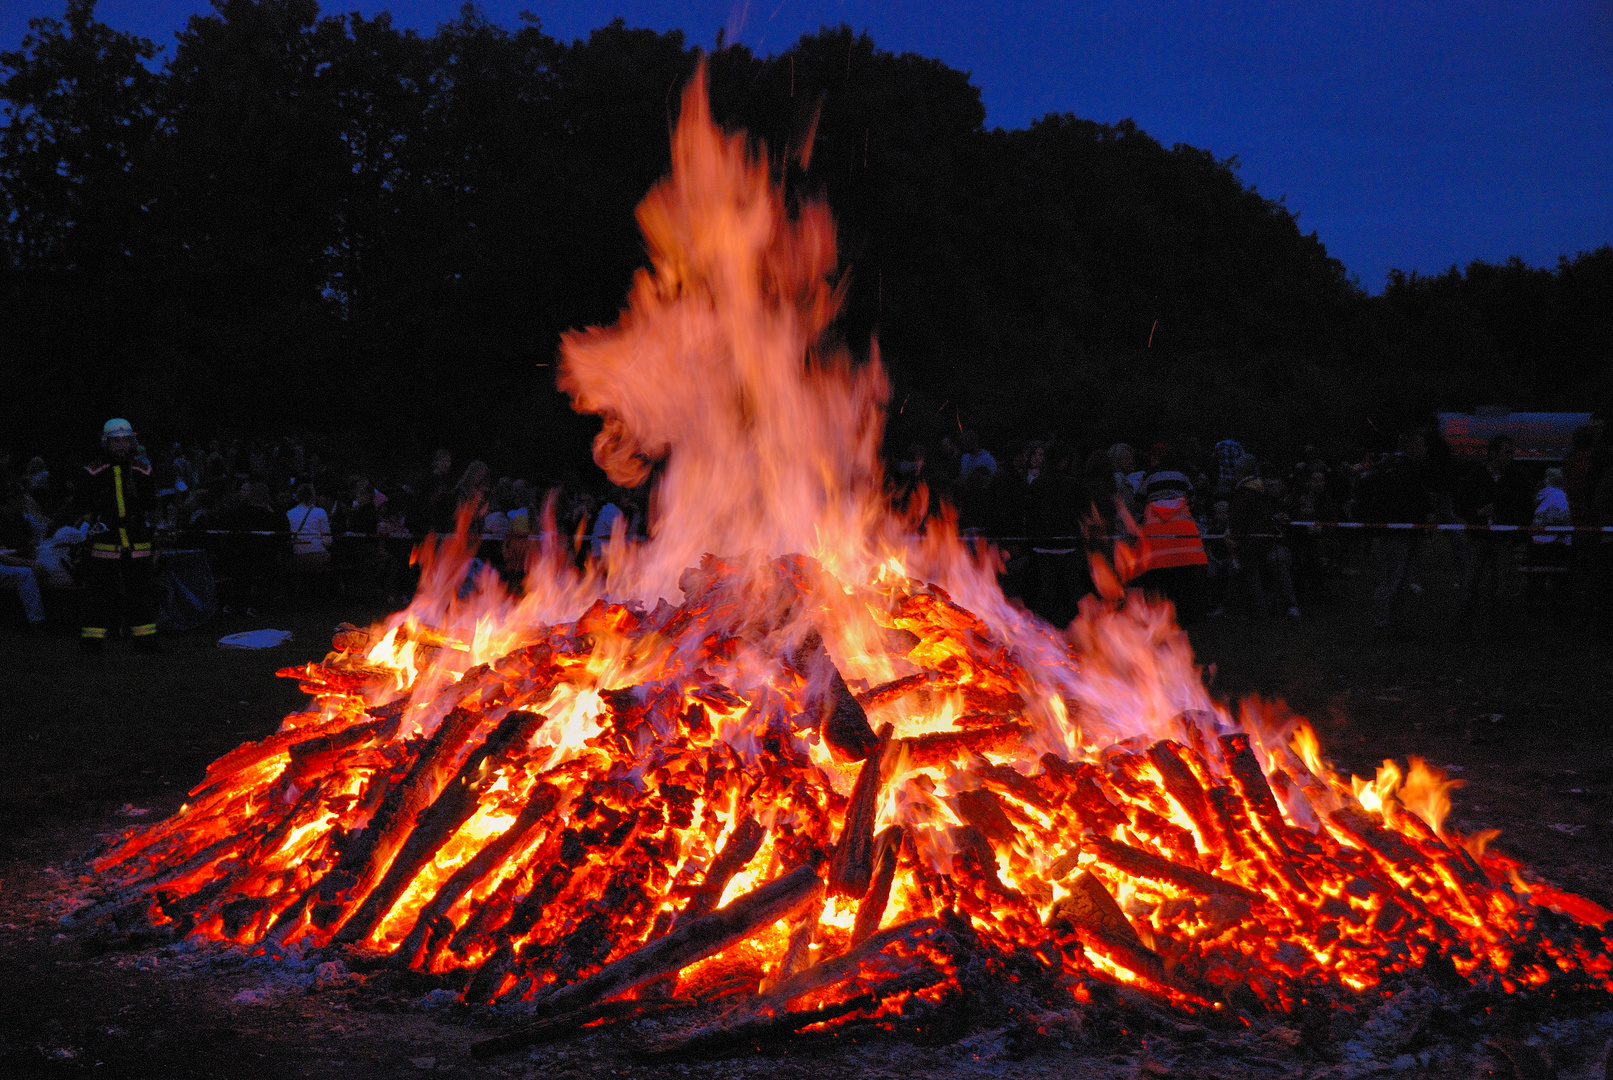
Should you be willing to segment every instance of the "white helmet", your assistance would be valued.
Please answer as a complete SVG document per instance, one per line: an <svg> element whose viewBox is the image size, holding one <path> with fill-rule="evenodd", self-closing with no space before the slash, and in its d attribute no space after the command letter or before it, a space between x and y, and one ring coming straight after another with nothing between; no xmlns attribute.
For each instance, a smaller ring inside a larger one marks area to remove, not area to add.
<svg viewBox="0 0 1613 1080"><path fill-rule="evenodd" d="M103 427L102 438L103 445L112 438L123 436L134 438L137 434L128 420L119 418L115 418L107 421Z"/></svg>

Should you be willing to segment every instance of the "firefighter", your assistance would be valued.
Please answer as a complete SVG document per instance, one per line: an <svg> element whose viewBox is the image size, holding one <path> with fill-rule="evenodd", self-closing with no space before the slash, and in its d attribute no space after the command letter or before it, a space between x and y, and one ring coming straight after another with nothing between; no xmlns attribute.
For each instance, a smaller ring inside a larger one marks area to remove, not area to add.
<svg viewBox="0 0 1613 1080"><path fill-rule="evenodd" d="M1184 625L1194 621L1204 612L1207 594L1207 558L1196 522L1190 511L1189 501L1193 488L1188 476L1177 469L1161 465L1145 477L1141 494L1146 499L1138 544L1142 573L1133 583L1135 587L1164 596L1175 605L1179 619Z"/></svg>
<svg viewBox="0 0 1613 1080"><path fill-rule="evenodd" d="M136 433L127 419L111 419L104 425L102 435L103 456L85 468L80 494L91 529L87 577L89 596L79 645L87 653L99 653L120 618L127 623L137 651L158 653L151 519L156 505L150 465L136 458Z"/></svg>

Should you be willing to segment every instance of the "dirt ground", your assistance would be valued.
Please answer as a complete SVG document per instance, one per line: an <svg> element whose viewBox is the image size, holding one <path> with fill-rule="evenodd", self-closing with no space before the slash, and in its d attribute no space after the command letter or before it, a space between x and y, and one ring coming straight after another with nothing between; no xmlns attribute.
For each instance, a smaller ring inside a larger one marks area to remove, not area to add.
<svg viewBox="0 0 1613 1080"><path fill-rule="evenodd" d="M1604 1076L1601 1049L1613 1034L1613 1012L1580 1015L1570 1040L1559 1020L1518 1019L1477 1056L1419 1059L1414 1048L1388 1062L1382 1051L1301 1055L1280 1019L1238 1033L1132 1031L1098 1037L1075 1018L1032 1017L943 1046L832 1041L712 1064L644 1063L607 1034L481 1062L468 1056L469 1043L509 1027L512 1019L443 1005L425 983L313 971L183 946L106 950L60 931L56 919L75 883L75 859L103 834L173 812L209 762L240 742L266 736L300 701L294 683L273 678L274 669L323 655L334 623L380 614L331 604L260 619L222 618L199 633L171 638L162 657L137 657L120 648L87 663L67 636L0 628L6 675L0 703L0 979L0 1076L79 1074L192 1077L730 1075L809 1076L1176 1076L1515 1075ZM1608 644L1547 597L1525 610L1506 639L1460 644L1447 639L1456 596L1435 569L1426 576L1410 640L1378 641L1365 623L1365 578L1341 581L1334 596L1297 619L1212 620L1192 635L1218 694L1278 697L1314 720L1329 756L1365 776L1384 758L1418 754L1467 781L1451 817L1459 829L1501 828L1500 842L1552 881L1613 907L1613 665ZM220 635L265 625L294 631L292 644L257 653L219 650ZM1416 1012L1415 987L1380 1008L1363 1032L1395 1010Z"/></svg>

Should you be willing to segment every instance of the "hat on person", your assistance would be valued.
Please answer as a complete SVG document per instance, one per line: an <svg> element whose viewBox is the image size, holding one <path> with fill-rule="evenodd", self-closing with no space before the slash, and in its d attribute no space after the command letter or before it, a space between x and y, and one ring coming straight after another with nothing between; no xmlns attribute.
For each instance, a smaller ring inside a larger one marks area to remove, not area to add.
<svg viewBox="0 0 1613 1080"><path fill-rule="evenodd" d="M1565 479L1563 469L1556 467L1546 469L1544 476L1544 482L1547 486L1562 487Z"/></svg>
<svg viewBox="0 0 1613 1080"><path fill-rule="evenodd" d="M128 420L119 418L115 418L107 421L103 427L102 436L103 441L122 436L133 437L137 434Z"/></svg>

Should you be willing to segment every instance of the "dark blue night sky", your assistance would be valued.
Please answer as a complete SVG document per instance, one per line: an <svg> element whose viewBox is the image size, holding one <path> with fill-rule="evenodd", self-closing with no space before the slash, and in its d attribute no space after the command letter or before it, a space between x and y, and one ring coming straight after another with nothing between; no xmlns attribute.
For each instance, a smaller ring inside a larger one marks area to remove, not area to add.
<svg viewBox="0 0 1613 1080"><path fill-rule="evenodd" d="M877 3L855 0L685 0L681 2L484 0L486 16L513 28L521 9L534 10L548 33L569 41L620 14L630 25L685 30L693 43L711 45L719 28L765 56L825 24L867 29L881 49L918 52L973 74L993 126L1018 127L1052 110L1108 122L1129 117L1166 145L1180 141L1240 159L1242 176L1269 197L1280 197L1369 290L1380 291L1390 267L1432 273L1477 258L1498 261L1517 254L1536 266L1613 241L1613 4L1605 0L1538 0L1534 4L1411 0L1394 3L1265 2L1240 5L1153 2ZM206 0L102 0L100 18L168 45L189 14L207 10ZM366 1L326 9L392 10L396 23L428 32L459 9L447 0ZM32 16L61 16L62 0L0 0L0 47L15 48Z"/></svg>

